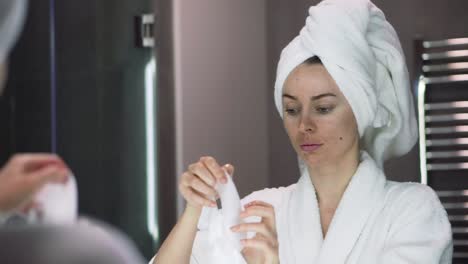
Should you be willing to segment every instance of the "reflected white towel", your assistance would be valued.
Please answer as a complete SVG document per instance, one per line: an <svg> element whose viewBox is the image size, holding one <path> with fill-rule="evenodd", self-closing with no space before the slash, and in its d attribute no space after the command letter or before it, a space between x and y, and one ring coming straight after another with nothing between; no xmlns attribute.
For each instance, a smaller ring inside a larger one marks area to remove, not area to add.
<svg viewBox="0 0 468 264"><path fill-rule="evenodd" d="M39 204L39 208L35 210L31 210L28 216L30 222L46 224L72 224L76 222L78 213L78 197L76 181L73 175L70 175L66 184L60 184L50 183L44 186L35 196L34 201Z"/></svg>

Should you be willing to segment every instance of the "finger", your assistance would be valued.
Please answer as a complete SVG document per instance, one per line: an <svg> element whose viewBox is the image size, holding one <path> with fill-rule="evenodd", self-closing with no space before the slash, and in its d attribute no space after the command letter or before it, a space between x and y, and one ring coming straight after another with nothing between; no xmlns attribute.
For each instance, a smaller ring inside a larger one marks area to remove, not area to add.
<svg viewBox="0 0 468 264"><path fill-rule="evenodd" d="M215 178L217 182L226 183L227 181L227 179L225 173L217 162L213 157L202 157L200 160Z"/></svg>
<svg viewBox="0 0 468 264"><path fill-rule="evenodd" d="M276 227L275 215L274 208L272 207L267 207L263 205L249 205L251 206L246 207L244 211L241 212L240 216L242 219L253 216L258 216L262 218L262 222L265 222L270 228L275 229Z"/></svg>
<svg viewBox="0 0 468 264"><path fill-rule="evenodd" d="M233 177L234 173L234 166L230 164L225 164L223 167L230 176Z"/></svg>
<svg viewBox="0 0 468 264"><path fill-rule="evenodd" d="M243 212L241 212L240 216L241 218L245 218L251 216L258 216L262 217L262 222L266 222L268 226L272 228L272 230L276 230L276 218L274 208L272 205L263 201L258 200L254 200L254 201L248 203L243 207L245 208Z"/></svg>
<svg viewBox="0 0 468 264"><path fill-rule="evenodd" d="M241 233L254 232L258 234L260 234L265 237L269 240L275 239L276 235L274 231L269 228L265 223L259 222L261 223L247 223L236 225L232 227L231 228L232 231L236 233Z"/></svg>
<svg viewBox="0 0 468 264"><path fill-rule="evenodd" d="M182 195L187 202L188 203L199 206L203 206L216 207L216 202L215 202L211 200L194 190L188 185L185 185L182 181L179 185L179 190Z"/></svg>
<svg viewBox="0 0 468 264"><path fill-rule="evenodd" d="M245 204L244 207L244 208L257 205L258 206L262 206L271 208L275 208L270 204L260 200L255 200Z"/></svg>
<svg viewBox="0 0 468 264"><path fill-rule="evenodd" d="M197 177L194 177L190 183L190 187L195 190L207 196L208 197L216 197L217 193L214 188L208 185Z"/></svg>
<svg viewBox="0 0 468 264"><path fill-rule="evenodd" d="M262 218L262 222L263 222L269 226L272 230L276 230L276 226L275 213L273 209L265 207L259 206L251 206L247 208L242 212L241 211L240 218L243 219L253 216L258 216Z"/></svg>
<svg viewBox="0 0 468 264"><path fill-rule="evenodd" d="M12 163L16 166L20 168L25 171L37 170L49 165L53 165L59 167L68 168L64 162L61 158L54 154L46 153L28 153L24 154L17 154L12 157Z"/></svg>
<svg viewBox="0 0 468 264"><path fill-rule="evenodd" d="M197 177L196 176L189 172L184 172L181 177L180 180L180 185L182 185L186 187L190 186L190 183L193 177Z"/></svg>
<svg viewBox="0 0 468 264"><path fill-rule="evenodd" d="M189 172L184 172L181 177L180 183L179 184L179 188L183 188L188 189L186 188L191 188L191 184L193 181L193 179L198 178L197 176Z"/></svg>
<svg viewBox="0 0 468 264"><path fill-rule="evenodd" d="M187 202L201 207L205 206L210 207L217 207L216 202L213 201L203 196L202 195L191 188L190 187L182 186L180 190L183 196L186 200Z"/></svg>
<svg viewBox="0 0 468 264"><path fill-rule="evenodd" d="M253 237L255 238L247 239L242 239L240 243L244 246L244 250L247 249L251 248L260 250L264 252L266 260L267 259L274 259L276 255L277 256L278 253L277 246L275 245L279 244L275 241L269 241L266 239L258 237Z"/></svg>
<svg viewBox="0 0 468 264"><path fill-rule="evenodd" d="M189 170L195 177L199 177L201 179L206 183L211 186L215 186L216 182L215 178L214 177L202 163L198 162L189 166Z"/></svg>
<svg viewBox="0 0 468 264"><path fill-rule="evenodd" d="M246 207L244 211L242 211L240 215L242 219L250 216L259 216L265 218L274 219L275 217L275 215L274 208L262 206L260 205L252 205L247 207Z"/></svg>
<svg viewBox="0 0 468 264"><path fill-rule="evenodd" d="M27 180L28 178L30 185L31 190L35 190L39 188L46 183L64 183L67 181L69 174L69 170L58 167L53 166L49 166L44 168L43 168L33 172L28 175L27 176Z"/></svg>

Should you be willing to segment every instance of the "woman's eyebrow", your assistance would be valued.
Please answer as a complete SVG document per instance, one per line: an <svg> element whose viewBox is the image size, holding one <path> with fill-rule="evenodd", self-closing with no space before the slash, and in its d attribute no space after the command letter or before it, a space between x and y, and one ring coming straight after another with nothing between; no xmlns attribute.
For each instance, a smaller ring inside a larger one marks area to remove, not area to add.
<svg viewBox="0 0 468 264"><path fill-rule="evenodd" d="M332 93L323 93L325 94L321 94L314 96L312 96L311 99L312 101L320 99L324 97L330 96L335 97L336 97L336 95ZM293 100L297 100L297 97L290 95L285 93L284 95L283 93L283 97L289 98Z"/></svg>
<svg viewBox="0 0 468 264"><path fill-rule="evenodd" d="M297 97L284 93L283 96L284 97L294 100L297 100Z"/></svg>
<svg viewBox="0 0 468 264"><path fill-rule="evenodd" d="M311 100L315 101L314 100L322 99L321 98L329 96L336 97L336 95L332 93L323 93L325 94L321 94L316 96L312 96L311 99Z"/></svg>

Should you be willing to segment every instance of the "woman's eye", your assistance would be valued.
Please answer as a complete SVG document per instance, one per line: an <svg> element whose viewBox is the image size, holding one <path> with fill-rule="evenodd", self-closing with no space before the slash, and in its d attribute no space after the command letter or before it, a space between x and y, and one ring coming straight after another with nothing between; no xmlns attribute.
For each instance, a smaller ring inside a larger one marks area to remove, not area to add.
<svg viewBox="0 0 468 264"><path fill-rule="evenodd" d="M296 115L298 111L295 109L285 109L285 112L289 115Z"/></svg>
<svg viewBox="0 0 468 264"><path fill-rule="evenodd" d="M321 114L326 114L332 111L333 108L331 107L320 107L316 108L316 111Z"/></svg>

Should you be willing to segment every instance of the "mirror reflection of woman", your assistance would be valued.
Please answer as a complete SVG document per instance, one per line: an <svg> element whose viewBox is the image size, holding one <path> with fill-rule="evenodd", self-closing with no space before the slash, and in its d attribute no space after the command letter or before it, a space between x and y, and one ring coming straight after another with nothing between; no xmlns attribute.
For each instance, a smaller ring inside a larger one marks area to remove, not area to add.
<svg viewBox="0 0 468 264"><path fill-rule="evenodd" d="M25 213L40 206L34 199L34 195L43 186L48 183L60 183L65 184L68 180L71 170L63 160L55 154L49 153L19 153L12 156L0 169L0 227L13 215L18 212ZM0 3L0 96L2 96L6 83L8 72L8 56L21 31L24 21L27 4L27 0L2 0Z"/></svg>
<svg viewBox="0 0 468 264"><path fill-rule="evenodd" d="M255 236L242 241L244 258L247 263L313 263L317 264L344 263L377 263L381 264L410 263L452 263L452 234L447 215L436 194L430 187L416 183L399 183L387 180L382 168L385 161L408 153L417 141L417 129L413 100L410 90L408 74L402 49L396 33L380 9L367 0L326 0L310 8L306 24L297 37L284 48L279 62L275 87L275 102L292 145L299 158L301 177L297 183L286 187L260 190L251 194L242 200L246 210L240 216L245 219L252 216L260 217L260 222L249 222L232 227L233 232L255 232ZM232 174L233 165L220 166L214 157L202 157L199 161L193 163L181 177L179 190L187 202L185 211L155 257L154 263L203 263L196 260L204 257L202 252L196 252L194 245L201 242L197 238L197 224L204 207L217 206L210 198L217 196L213 185L225 182L223 168Z"/></svg>

